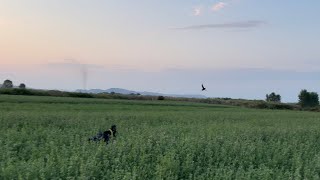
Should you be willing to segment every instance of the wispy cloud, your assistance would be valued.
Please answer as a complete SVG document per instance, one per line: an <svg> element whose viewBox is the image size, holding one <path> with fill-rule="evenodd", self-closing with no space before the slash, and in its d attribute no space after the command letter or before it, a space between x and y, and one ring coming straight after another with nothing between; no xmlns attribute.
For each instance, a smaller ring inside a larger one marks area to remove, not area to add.
<svg viewBox="0 0 320 180"><path fill-rule="evenodd" d="M215 4L212 6L212 11L219 11L227 6L228 4L223 2L219 2Z"/></svg>
<svg viewBox="0 0 320 180"><path fill-rule="evenodd" d="M219 24L210 24L196 25L183 27L179 28L174 28L177 30L194 30L211 29L242 29L255 28L265 24L267 23L264 21L245 21L243 22L223 23Z"/></svg>
<svg viewBox="0 0 320 180"><path fill-rule="evenodd" d="M193 10L193 16L200 16L202 12L202 8L200 7L194 7Z"/></svg>

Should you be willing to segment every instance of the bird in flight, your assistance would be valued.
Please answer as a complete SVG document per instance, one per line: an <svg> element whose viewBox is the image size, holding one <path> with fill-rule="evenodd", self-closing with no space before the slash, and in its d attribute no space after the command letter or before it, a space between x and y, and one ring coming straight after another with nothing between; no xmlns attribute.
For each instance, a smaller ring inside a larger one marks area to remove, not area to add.
<svg viewBox="0 0 320 180"><path fill-rule="evenodd" d="M203 85L202 83L202 91L205 91L206 89Z"/></svg>

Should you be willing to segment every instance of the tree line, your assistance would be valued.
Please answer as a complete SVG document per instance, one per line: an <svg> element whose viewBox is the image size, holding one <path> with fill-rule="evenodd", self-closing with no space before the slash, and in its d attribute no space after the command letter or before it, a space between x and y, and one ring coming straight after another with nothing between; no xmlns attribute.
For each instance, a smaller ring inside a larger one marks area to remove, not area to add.
<svg viewBox="0 0 320 180"><path fill-rule="evenodd" d="M319 97L318 93L314 92L308 92L308 91L304 89L302 90L301 90L298 96L299 100L299 105L304 108L313 107L319 106ZM269 94L266 94L266 98L265 101L268 102L281 103L281 95L277 94L274 92L273 92ZM12 81L7 79L7 80L4 81L1 87L3 89L14 89L14 86ZM18 87L20 89L26 90L26 85L23 83L21 83ZM165 99L162 95L161 98L159 95L158 100L163 100Z"/></svg>
<svg viewBox="0 0 320 180"><path fill-rule="evenodd" d="M318 93L314 92L308 92L308 91L304 89L302 90L301 90L298 96L299 101L299 105L301 105L301 107L315 107L319 105L319 98ZM280 95L273 92L271 93L266 95L266 101L269 102L273 102L280 103L281 101L281 97Z"/></svg>
<svg viewBox="0 0 320 180"><path fill-rule="evenodd" d="M14 88L13 82L12 81L7 79L7 80L4 81L1 87L2 88L9 89ZM21 83L18 87L21 89L26 89L26 85L23 83Z"/></svg>

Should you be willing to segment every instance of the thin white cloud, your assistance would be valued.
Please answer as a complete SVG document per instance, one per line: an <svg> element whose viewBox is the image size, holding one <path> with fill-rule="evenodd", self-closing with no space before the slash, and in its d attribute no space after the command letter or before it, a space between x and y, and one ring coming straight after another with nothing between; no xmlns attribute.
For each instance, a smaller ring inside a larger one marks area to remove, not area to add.
<svg viewBox="0 0 320 180"><path fill-rule="evenodd" d="M215 24L211 24L195 25L183 27L178 28L174 28L174 29L179 30L194 30L211 29L244 29L257 28L267 23L264 21L258 20L254 20L252 21L246 21L227 23Z"/></svg>
<svg viewBox="0 0 320 180"><path fill-rule="evenodd" d="M200 16L202 12L202 8L200 7L196 7L194 8L193 9L193 16Z"/></svg>
<svg viewBox="0 0 320 180"><path fill-rule="evenodd" d="M228 4L223 2L219 2L215 4L212 6L212 11L216 11L215 12L219 11L227 6Z"/></svg>

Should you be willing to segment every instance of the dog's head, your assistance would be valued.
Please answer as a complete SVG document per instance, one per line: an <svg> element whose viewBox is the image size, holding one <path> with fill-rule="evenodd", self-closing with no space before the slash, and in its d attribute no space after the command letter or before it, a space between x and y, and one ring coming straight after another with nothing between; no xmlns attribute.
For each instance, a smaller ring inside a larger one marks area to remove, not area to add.
<svg viewBox="0 0 320 180"><path fill-rule="evenodd" d="M112 125L111 128L111 129L114 133L116 130L116 125Z"/></svg>

